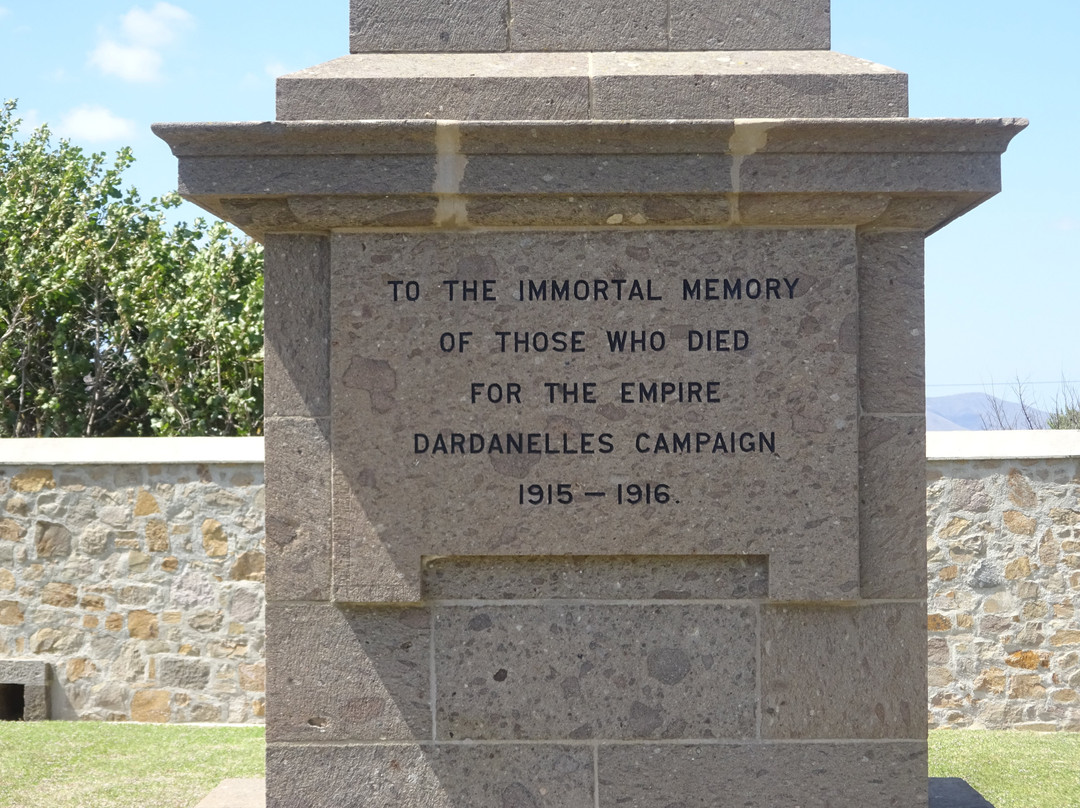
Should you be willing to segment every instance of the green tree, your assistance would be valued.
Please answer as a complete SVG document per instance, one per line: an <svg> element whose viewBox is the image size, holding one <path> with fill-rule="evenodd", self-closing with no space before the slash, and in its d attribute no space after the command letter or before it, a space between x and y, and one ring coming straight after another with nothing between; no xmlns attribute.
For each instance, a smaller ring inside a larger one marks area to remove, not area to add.
<svg viewBox="0 0 1080 808"><path fill-rule="evenodd" d="M129 149L120 150L110 166L104 154L88 154L64 139L55 144L46 125L20 140L15 102L6 102L0 115L0 436L205 435L259 434L262 426L262 255L260 246L232 238L226 226L202 221L169 227L164 212L181 203L174 194L144 203L134 189L122 190L122 173L134 162Z"/></svg>

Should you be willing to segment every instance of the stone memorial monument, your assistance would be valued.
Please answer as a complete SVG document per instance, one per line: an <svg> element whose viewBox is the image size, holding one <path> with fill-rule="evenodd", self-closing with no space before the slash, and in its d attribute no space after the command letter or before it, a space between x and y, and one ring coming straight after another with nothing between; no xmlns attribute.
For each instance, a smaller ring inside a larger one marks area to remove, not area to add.
<svg viewBox="0 0 1080 808"><path fill-rule="evenodd" d="M706 808L916 808L926 805L923 294L923 238L999 191L999 158L1023 121L907 119L905 74L829 50L829 0L351 0L351 55L278 79L277 122L157 125L179 159L181 193L266 244L268 803L272 808Z"/></svg>

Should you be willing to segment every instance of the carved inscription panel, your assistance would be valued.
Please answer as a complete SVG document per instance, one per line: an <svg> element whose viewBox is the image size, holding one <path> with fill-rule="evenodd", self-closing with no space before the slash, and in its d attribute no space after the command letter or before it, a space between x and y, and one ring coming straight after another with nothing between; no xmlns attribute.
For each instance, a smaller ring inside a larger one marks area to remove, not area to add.
<svg viewBox="0 0 1080 808"><path fill-rule="evenodd" d="M797 230L434 233L337 235L332 242L332 416L335 588L339 600L418 601L421 557L437 555L646 554L769 554L773 597L822 599L848 596L857 583L857 294L854 234L851 230Z"/></svg>

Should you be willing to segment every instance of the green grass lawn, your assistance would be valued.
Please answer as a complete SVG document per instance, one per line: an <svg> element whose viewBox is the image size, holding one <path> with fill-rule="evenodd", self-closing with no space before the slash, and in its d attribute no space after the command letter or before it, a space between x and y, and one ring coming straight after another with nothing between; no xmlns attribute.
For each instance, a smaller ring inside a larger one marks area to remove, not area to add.
<svg viewBox="0 0 1080 808"><path fill-rule="evenodd" d="M51 722L34 723L0 722L0 808L191 808L224 778L263 776L264 732L261 727L207 727ZM1080 808L1080 734L949 730L932 732L930 739L930 775L962 777L976 787L996 808Z"/></svg>
<svg viewBox="0 0 1080 808"><path fill-rule="evenodd" d="M0 807L5 808L191 808L224 778L263 776L265 735L262 727L204 727L83 722L0 722Z"/></svg>
<svg viewBox="0 0 1080 808"><path fill-rule="evenodd" d="M1080 808L1080 733L1045 733L963 730L942 730L930 733L930 776L962 777L978 790L995 808Z"/></svg>

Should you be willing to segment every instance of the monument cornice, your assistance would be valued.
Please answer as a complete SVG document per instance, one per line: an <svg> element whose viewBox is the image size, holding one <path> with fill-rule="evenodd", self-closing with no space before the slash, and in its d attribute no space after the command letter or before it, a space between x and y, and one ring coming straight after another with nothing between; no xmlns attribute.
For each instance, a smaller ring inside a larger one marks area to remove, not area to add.
<svg viewBox="0 0 1080 808"><path fill-rule="evenodd" d="M179 181L181 195L259 239L269 232L327 232L339 229L429 230L537 227L648 228L751 226L847 226L932 232L1000 191L1000 156L1027 121L1018 119L795 119L650 121L497 121L389 120L158 124L154 128L180 160Z"/></svg>

